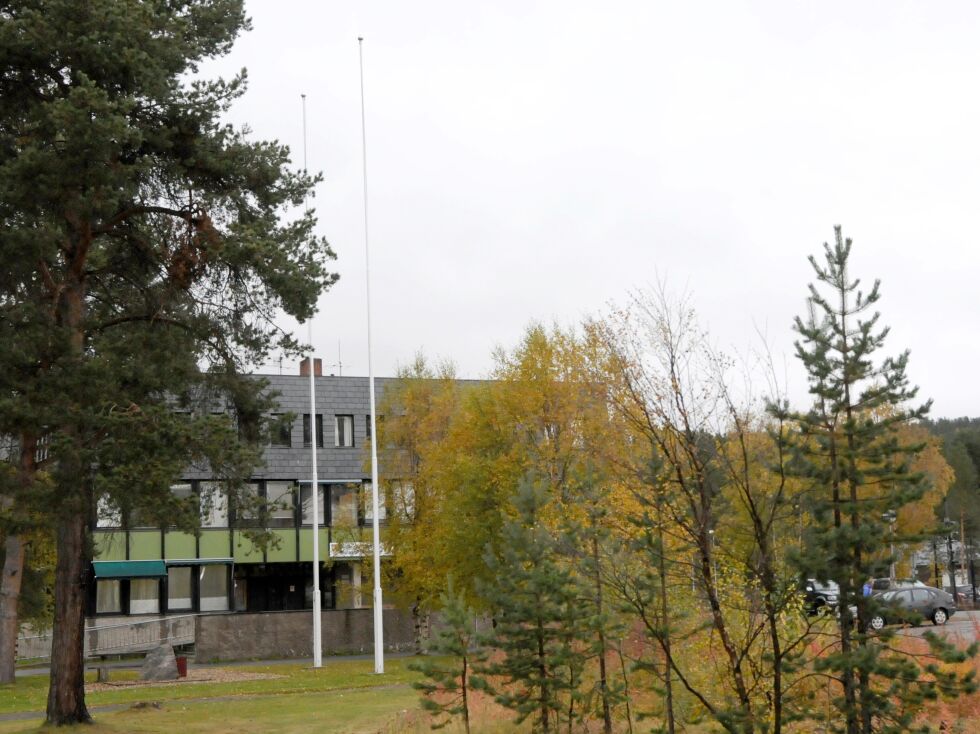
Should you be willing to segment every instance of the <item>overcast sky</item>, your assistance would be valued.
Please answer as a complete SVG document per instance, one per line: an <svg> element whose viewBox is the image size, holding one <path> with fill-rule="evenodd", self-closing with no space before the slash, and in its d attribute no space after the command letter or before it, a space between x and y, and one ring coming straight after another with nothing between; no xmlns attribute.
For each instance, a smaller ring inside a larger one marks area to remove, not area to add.
<svg viewBox="0 0 980 734"><path fill-rule="evenodd" d="M883 321L892 327L888 352L912 349L910 376L934 402L933 416L980 415L980 318L978 224L980 193L980 3L826 2L474 2L444 1L329 3L295 0L253 0L246 6L255 26L210 73L248 67L250 88L231 121L250 124L256 138L281 139L302 160L301 92L308 95L309 167L326 175L315 197L321 228L338 254L339 284L321 299L314 339L317 355L336 364L339 341L344 374L367 374L357 35L364 35L375 372L387 376L419 351L456 361L461 377L485 376L494 346L513 347L531 320L571 325L659 278L690 294L719 347L744 351L763 330L778 361L786 360L793 399L805 402L805 375L792 361L791 319L802 310L811 273L806 258L832 236L836 222L855 240L853 273L869 281L881 277Z"/></svg>

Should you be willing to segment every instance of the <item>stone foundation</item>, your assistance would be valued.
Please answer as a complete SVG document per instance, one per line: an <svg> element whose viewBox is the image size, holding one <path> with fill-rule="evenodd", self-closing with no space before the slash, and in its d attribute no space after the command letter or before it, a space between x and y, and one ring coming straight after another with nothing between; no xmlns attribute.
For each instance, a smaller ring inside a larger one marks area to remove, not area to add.
<svg viewBox="0 0 980 734"><path fill-rule="evenodd" d="M312 613L308 611L291 611L200 616L196 620L195 643L195 658L197 662L312 657ZM369 609L327 610L321 613L322 655L369 654L373 652L373 610ZM408 651L413 649L413 628L411 612L394 609L385 609L383 615L385 651Z"/></svg>

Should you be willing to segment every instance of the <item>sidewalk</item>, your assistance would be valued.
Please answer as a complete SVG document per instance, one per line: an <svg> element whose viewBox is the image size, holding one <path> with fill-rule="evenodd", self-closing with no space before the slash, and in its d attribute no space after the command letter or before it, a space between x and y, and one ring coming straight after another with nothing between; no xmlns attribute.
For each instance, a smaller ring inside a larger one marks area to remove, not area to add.
<svg viewBox="0 0 980 734"><path fill-rule="evenodd" d="M260 660L243 660L212 663L195 663L192 655L187 657L189 665L203 669L211 668L271 665L300 664L312 667L313 662L312 658ZM94 671L100 667L107 667L113 670L139 670L142 666L143 658L133 658L124 660L98 661L87 660L85 664L86 671ZM331 662L359 660L374 660L373 654L323 656L322 660L325 667ZM20 677L48 675L50 670L49 665L18 668L15 672L15 677ZM406 652L389 652L384 655L385 660L399 658L412 657L414 653Z"/></svg>

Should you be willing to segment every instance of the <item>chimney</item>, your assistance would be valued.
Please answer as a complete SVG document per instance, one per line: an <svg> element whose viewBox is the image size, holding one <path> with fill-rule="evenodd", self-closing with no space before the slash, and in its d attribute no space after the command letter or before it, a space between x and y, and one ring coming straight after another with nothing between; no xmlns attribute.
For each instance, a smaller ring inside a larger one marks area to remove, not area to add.
<svg viewBox="0 0 980 734"><path fill-rule="evenodd" d="M300 375L308 377L310 373L309 370L310 358L305 358L300 363ZM318 377L322 377L322 360L316 357L313 361L314 376Z"/></svg>

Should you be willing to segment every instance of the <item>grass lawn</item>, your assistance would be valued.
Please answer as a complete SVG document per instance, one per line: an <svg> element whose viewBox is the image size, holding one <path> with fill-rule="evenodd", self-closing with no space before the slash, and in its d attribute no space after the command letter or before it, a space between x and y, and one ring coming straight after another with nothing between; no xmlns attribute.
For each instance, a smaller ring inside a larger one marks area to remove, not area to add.
<svg viewBox="0 0 980 734"><path fill-rule="evenodd" d="M340 732L379 731L404 710L417 710L417 695L408 683L417 676L406 669L409 659L399 658L386 661L386 672L382 677L373 674L373 661L334 661L317 671L302 665L251 665L235 669L283 676L275 679L241 681L181 683L167 686L129 687L89 693L85 698L90 709L108 705L130 705L141 702L156 702L162 706L111 712L92 712L98 725L84 728L84 732L227 732L260 731L293 732L308 731ZM38 711L38 719L0 722L0 733L37 731L46 702L48 682L46 675L19 678L15 684L0 686L0 714ZM114 671L113 680L133 679L136 673Z"/></svg>
<svg viewBox="0 0 980 734"><path fill-rule="evenodd" d="M402 712L417 708L417 695L408 685L401 685L393 688L299 693L275 696L246 697L237 700L193 701L174 700L162 704L161 708L129 709L117 712L95 714L96 725L75 728L93 734L121 734L132 732L160 734L208 732L215 734L240 734L244 732L276 732L280 734L297 734L307 732L341 733L395 731ZM39 727L40 720L28 721L0 722L0 732L7 734L18 732L49 732L53 730Z"/></svg>

